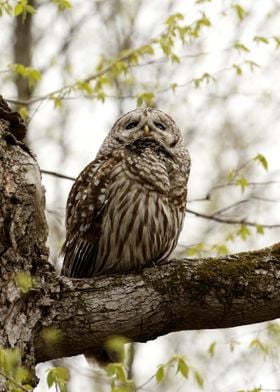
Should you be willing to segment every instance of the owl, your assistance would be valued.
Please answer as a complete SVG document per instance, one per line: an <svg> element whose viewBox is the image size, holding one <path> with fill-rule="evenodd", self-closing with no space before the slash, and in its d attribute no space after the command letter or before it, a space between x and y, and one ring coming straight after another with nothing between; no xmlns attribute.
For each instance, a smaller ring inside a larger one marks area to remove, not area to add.
<svg viewBox="0 0 280 392"><path fill-rule="evenodd" d="M66 215L66 238L63 248L64 258L62 275L75 278L88 278L103 274L111 274L139 270L148 265L153 265L167 258L175 247L182 227L186 209L187 185L190 168L190 158L183 141L179 128L170 116L155 108L133 110L122 116L114 125L102 145L95 160L88 164L76 179L68 197Z"/></svg>

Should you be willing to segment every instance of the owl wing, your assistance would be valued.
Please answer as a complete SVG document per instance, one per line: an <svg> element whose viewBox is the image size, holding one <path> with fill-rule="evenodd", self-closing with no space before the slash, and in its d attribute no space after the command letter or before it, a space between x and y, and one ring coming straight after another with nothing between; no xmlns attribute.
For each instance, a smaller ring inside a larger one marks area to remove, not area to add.
<svg viewBox="0 0 280 392"><path fill-rule="evenodd" d="M98 243L101 231L101 223L108 199L108 186L110 179L110 175L114 167L121 160L121 155L115 151L113 155L99 158L91 162L80 174L76 180L70 192L67 203L66 226L66 239L62 251L65 255L61 275L78 278L90 277L94 276L95 264L98 248Z"/></svg>

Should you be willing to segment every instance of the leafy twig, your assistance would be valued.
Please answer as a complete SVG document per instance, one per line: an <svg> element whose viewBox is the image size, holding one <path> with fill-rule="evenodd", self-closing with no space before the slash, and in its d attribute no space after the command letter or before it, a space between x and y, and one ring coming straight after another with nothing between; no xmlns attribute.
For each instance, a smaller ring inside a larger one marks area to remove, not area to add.
<svg viewBox="0 0 280 392"><path fill-rule="evenodd" d="M29 392L31 391L27 389L21 385L11 377L6 374L1 370L0 369L0 374L9 381L11 382L23 391L25 392Z"/></svg>

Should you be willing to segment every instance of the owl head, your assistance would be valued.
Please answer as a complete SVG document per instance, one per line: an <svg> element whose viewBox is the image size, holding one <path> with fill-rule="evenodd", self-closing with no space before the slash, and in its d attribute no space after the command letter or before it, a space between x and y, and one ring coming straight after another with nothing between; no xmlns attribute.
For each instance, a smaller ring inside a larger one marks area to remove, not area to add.
<svg viewBox="0 0 280 392"><path fill-rule="evenodd" d="M158 109L152 108L146 108L144 109L138 109L128 112L116 121L107 137L105 139L99 152L103 154L110 153L112 149L123 147L128 144L132 143L137 140L146 138L154 140L164 146L168 150L179 154L183 147L185 153L184 145L181 133L178 127L174 121L170 116Z"/></svg>

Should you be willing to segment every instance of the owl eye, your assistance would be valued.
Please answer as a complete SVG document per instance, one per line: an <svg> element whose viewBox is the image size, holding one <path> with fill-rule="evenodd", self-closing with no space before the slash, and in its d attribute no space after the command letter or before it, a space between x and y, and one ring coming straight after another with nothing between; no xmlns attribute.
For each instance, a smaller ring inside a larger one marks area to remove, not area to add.
<svg viewBox="0 0 280 392"><path fill-rule="evenodd" d="M134 121L133 121L129 123L125 126L126 131L127 130L129 130L136 127L138 124L138 122Z"/></svg>
<svg viewBox="0 0 280 392"><path fill-rule="evenodd" d="M157 128L161 130L165 130L166 129L165 125L159 122L155 122L154 124Z"/></svg>

